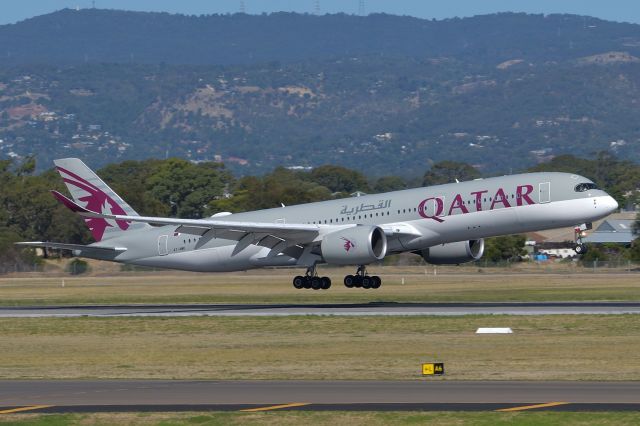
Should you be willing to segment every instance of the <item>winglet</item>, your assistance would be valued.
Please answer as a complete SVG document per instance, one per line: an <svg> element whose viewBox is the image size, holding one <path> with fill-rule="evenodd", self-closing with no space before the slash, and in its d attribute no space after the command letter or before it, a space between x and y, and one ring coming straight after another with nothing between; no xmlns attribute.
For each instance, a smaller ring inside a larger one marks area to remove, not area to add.
<svg viewBox="0 0 640 426"><path fill-rule="evenodd" d="M72 211L76 213L94 213L82 207L64 195L59 192L55 190L51 190L52 195L66 207Z"/></svg>

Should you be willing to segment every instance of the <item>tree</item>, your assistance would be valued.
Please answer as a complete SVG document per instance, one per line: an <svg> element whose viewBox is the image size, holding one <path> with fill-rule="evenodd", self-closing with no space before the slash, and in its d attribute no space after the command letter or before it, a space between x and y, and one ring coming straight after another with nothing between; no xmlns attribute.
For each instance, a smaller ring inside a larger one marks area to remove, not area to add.
<svg viewBox="0 0 640 426"><path fill-rule="evenodd" d="M472 166L466 163L451 161L443 161L433 165L431 169L424 174L422 186L428 186L455 182L457 180L461 181L472 180L481 177L481 174Z"/></svg>
<svg viewBox="0 0 640 426"><path fill-rule="evenodd" d="M370 190L365 176L358 172L339 166L329 165L325 165L316 168L311 171L309 178L314 182L327 188L333 193L340 192L349 194L358 191L368 192Z"/></svg>
<svg viewBox="0 0 640 426"><path fill-rule="evenodd" d="M636 262L640 261L640 238L636 238L631 244L631 246L628 251L628 254L629 260L636 261Z"/></svg>
<svg viewBox="0 0 640 426"><path fill-rule="evenodd" d="M401 177L395 176L385 176L378 179L375 183L373 188L374 192L380 193L383 192L387 192L405 189L407 188L407 184Z"/></svg>
<svg viewBox="0 0 640 426"><path fill-rule="evenodd" d="M523 235L507 235L509 236L504 236L489 238L485 239L485 247L483 259L493 262L506 261L514 261L519 259L519 257L525 255L524 245L527 238Z"/></svg>
<svg viewBox="0 0 640 426"><path fill-rule="evenodd" d="M215 200L209 203L208 214L224 211L237 212L260 209L278 207L282 204L291 205L332 199L331 191L325 187L309 180L306 173L298 173L281 167L276 169L271 173L261 178L252 176L242 178L235 187L233 197Z"/></svg>
<svg viewBox="0 0 640 426"><path fill-rule="evenodd" d="M160 163L147 180L146 185L148 191L153 197L168 207L172 215L184 218L199 218L203 216L209 202L222 196L225 188L232 180L230 173L225 170L223 165L211 162L207 163L193 164L185 160L173 158Z"/></svg>
<svg viewBox="0 0 640 426"><path fill-rule="evenodd" d="M14 245L14 242L21 241L21 237L15 232L4 227L0 227L0 272L9 272L22 269L25 267L29 267L41 261L35 254L35 250L31 249L21 249Z"/></svg>

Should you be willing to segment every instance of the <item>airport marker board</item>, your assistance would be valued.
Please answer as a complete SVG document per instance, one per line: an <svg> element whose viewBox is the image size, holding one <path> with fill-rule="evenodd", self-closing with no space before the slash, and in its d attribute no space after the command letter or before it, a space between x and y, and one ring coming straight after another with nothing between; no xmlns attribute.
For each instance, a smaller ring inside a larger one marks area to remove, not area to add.
<svg viewBox="0 0 640 426"><path fill-rule="evenodd" d="M422 375L425 376L431 376L444 375L444 363L423 363L422 366Z"/></svg>

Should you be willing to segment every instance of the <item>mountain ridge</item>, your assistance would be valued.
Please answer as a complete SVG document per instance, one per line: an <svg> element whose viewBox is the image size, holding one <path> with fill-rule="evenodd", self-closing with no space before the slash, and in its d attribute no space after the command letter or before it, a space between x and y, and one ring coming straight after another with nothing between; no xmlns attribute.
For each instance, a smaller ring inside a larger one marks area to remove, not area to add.
<svg viewBox="0 0 640 426"><path fill-rule="evenodd" d="M293 62L310 59L324 59L354 55L450 56L478 60L483 57L498 63L518 55L527 60L556 60L572 52L572 57L587 56L591 52L608 51L625 44L615 40L626 36L627 49L640 54L640 25L613 22L577 15L535 15L520 13L504 13L437 20L382 14L363 16L340 14L315 15L284 12L260 15L235 14L194 16L153 12L138 12L98 9L63 10L0 27L0 52L4 51L7 64L53 63L66 64L93 62L192 64L246 64L273 61Z"/></svg>

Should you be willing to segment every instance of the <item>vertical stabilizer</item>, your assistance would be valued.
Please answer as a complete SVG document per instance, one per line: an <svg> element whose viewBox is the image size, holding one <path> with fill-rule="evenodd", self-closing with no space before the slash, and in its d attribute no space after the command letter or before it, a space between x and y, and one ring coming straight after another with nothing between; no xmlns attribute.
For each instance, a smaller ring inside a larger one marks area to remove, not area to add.
<svg viewBox="0 0 640 426"><path fill-rule="evenodd" d="M138 214L88 167L80 159L74 158L54 160L55 165L72 197L75 202L87 209L99 213L134 216ZM109 220L101 218L84 218L86 223L96 241L112 238L123 232L150 227L147 223L133 223L117 220Z"/></svg>

